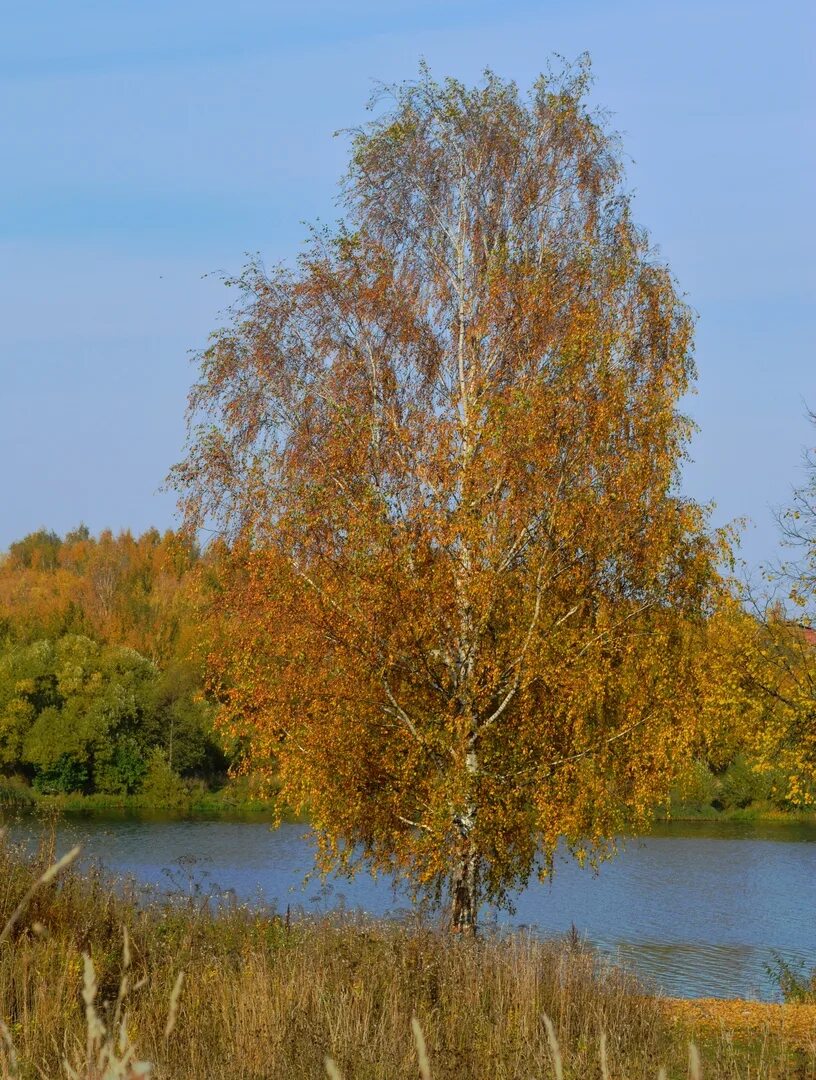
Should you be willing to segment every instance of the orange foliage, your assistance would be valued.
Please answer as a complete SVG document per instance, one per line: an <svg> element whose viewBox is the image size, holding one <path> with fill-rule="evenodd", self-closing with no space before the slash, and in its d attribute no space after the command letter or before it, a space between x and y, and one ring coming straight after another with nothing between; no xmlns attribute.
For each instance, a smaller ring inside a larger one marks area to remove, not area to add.
<svg viewBox="0 0 816 1080"><path fill-rule="evenodd" d="M202 378L191 394L190 455L173 471L189 524L218 523L231 545L217 602L224 629L212 662L227 727L246 742L255 761L276 757L286 800L311 811L325 864L400 871L420 890L452 878L455 926L474 925L479 899L499 900L536 870L548 872L560 836L579 858L603 856L625 822L645 822L693 740L698 707L695 639L720 586L702 509L677 493L678 467L690 429L676 406L693 378L691 316L630 214L614 144L584 107L584 70L558 81L539 80L528 103L492 74L477 90L429 79L395 88L392 113L355 135L346 189L347 225L315 236L295 272L250 267L238 282L244 303L202 357Z"/></svg>
<svg viewBox="0 0 816 1080"><path fill-rule="evenodd" d="M108 529L95 539L82 527L61 540L53 534L38 532L13 545L0 564L0 619L14 639L27 641L74 632L86 633L97 640L130 647L159 664L191 650L194 622L191 613L199 586L190 572L198 561L197 548L172 530L161 534L153 528L136 539L127 531L115 537Z"/></svg>

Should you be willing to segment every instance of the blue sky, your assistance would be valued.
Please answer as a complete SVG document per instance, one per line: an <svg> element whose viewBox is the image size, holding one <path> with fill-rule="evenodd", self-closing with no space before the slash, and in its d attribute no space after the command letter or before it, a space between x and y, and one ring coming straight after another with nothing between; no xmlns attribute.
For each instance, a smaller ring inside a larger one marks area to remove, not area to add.
<svg viewBox="0 0 816 1080"><path fill-rule="evenodd" d="M594 95L622 134L637 219L647 226L700 317L697 336L698 393L687 405L700 426L684 476L686 492L717 503L716 522L749 516L742 551L751 564L776 555L776 535L771 513L802 478L801 449L816 436L804 417L806 404L816 407L813 189L816 22L809 3L689 2L401 2L157 2L43 3L4 4L0 52L0 456L0 547L42 524L62 532L83 520L93 529L172 525L173 497L158 491L167 469L182 453L184 399L193 374L188 351L202 345L229 297L217 273L238 271L250 251L270 262L292 257L306 233L303 222L335 218L336 182L344 168L345 144L333 131L361 122L373 83L413 77L423 56L438 76L451 74L473 82L486 65L526 87L555 52L570 58L589 50L595 75Z"/></svg>

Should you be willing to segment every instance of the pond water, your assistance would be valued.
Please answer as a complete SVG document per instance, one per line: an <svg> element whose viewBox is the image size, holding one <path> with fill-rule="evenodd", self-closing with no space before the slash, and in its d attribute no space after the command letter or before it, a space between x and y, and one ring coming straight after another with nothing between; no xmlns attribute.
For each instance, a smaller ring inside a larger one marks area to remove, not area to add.
<svg viewBox="0 0 816 1080"><path fill-rule="evenodd" d="M573 924L585 940L674 996L750 997L774 1000L779 991L766 969L776 954L795 966L816 967L816 827L804 825L749 826L701 823L659 824L649 836L626 839L622 852L594 873L564 857L557 860L553 881L533 883L514 897L515 913L486 914L503 926L527 927L545 936L565 935ZM361 875L354 879L303 880L314 866L309 827L287 823L274 831L263 821L177 820L93 816L65 820L58 825L59 853L80 842L87 856L101 859L107 869L155 886L231 890L240 900L263 900L278 906L325 912L341 905L377 916L396 914L409 908L405 891L392 882ZM24 821L14 826L12 833L31 840L41 825Z"/></svg>

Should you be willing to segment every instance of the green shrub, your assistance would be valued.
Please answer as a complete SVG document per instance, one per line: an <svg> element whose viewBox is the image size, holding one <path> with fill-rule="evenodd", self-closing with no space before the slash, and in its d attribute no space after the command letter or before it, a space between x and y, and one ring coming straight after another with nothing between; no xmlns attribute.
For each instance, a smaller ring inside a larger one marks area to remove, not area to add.
<svg viewBox="0 0 816 1080"><path fill-rule="evenodd" d="M68 754L62 754L52 765L38 767L35 773L33 784L34 788L42 794L50 795L57 794L67 794L84 791L88 784L88 771L86 766Z"/></svg>
<svg viewBox="0 0 816 1080"><path fill-rule="evenodd" d="M171 768L163 751L157 748L149 753L145 771L141 785L141 793L147 803L164 806L178 806L189 800L189 794L181 777Z"/></svg>
<svg viewBox="0 0 816 1080"><path fill-rule="evenodd" d="M133 794L141 788L148 766L141 748L133 736L124 736L112 747L105 759L96 759L94 770L94 786L97 792L112 794Z"/></svg>
<svg viewBox="0 0 816 1080"><path fill-rule="evenodd" d="M773 963L766 965L766 970L778 985L784 1001L793 1004L809 1004L816 1003L816 967L806 974L803 964L794 966L783 959L778 953L773 953Z"/></svg>
<svg viewBox="0 0 816 1080"><path fill-rule="evenodd" d="M727 768L719 779L719 792L716 802L724 809L744 809L753 803L768 801L771 795L773 784L771 777L766 773L759 771L740 753Z"/></svg>
<svg viewBox="0 0 816 1080"><path fill-rule="evenodd" d="M704 760L695 759L690 766L681 776L676 786L672 792L672 803L676 806L683 806L696 809L702 809L712 806L718 795L719 787L717 778Z"/></svg>
<svg viewBox="0 0 816 1080"><path fill-rule="evenodd" d="M0 806L13 807L23 807L30 806L34 801L30 788L24 778L17 776L0 778Z"/></svg>

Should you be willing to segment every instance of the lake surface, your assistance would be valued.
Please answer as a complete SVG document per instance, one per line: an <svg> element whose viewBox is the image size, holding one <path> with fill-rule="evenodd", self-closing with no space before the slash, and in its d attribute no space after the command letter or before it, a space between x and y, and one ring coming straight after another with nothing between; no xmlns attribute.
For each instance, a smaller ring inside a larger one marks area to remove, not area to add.
<svg viewBox="0 0 816 1080"><path fill-rule="evenodd" d="M503 926L527 927L545 936L564 935L573 923L582 937L604 953L638 972L671 996L777 998L777 987L765 968L777 954L793 965L816 966L816 827L807 825L746 826L702 823L659 824L650 836L628 839L618 857L602 865L597 875L565 858L558 859L552 883L533 883L515 897L515 913L486 914ZM275 831L260 821L176 820L96 817L65 820L57 827L60 854L75 842L109 870L161 888L229 889L240 899L323 912L342 905L378 916L394 915L409 908L405 892L391 882L360 875L351 882L341 879L303 881L313 866L309 827L287 823ZM19 837L33 838L39 825L23 821L11 830Z"/></svg>

